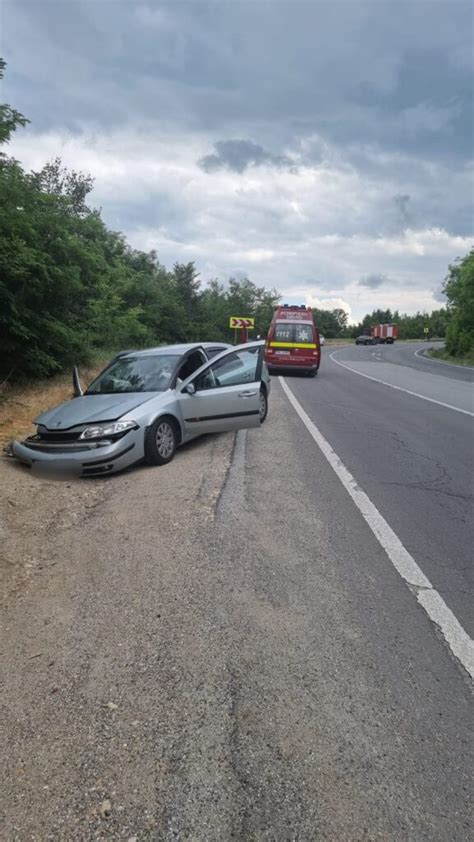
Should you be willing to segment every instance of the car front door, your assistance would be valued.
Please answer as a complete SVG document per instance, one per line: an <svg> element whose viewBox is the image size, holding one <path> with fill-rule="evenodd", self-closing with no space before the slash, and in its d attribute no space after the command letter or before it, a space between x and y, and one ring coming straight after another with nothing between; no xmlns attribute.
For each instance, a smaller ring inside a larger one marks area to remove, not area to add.
<svg viewBox="0 0 474 842"><path fill-rule="evenodd" d="M235 347L221 354L196 372L179 388L179 402L186 435L197 435L259 426L261 375L264 350L264 341Z"/></svg>

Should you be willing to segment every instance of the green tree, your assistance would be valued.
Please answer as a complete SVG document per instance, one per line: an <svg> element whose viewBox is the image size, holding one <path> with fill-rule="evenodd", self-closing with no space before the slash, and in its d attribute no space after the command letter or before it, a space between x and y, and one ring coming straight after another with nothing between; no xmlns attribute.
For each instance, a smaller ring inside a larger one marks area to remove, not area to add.
<svg viewBox="0 0 474 842"><path fill-rule="evenodd" d="M108 230L99 213L87 204L94 181L89 175L67 169L57 156L38 172L28 173L12 157L0 152L0 376L13 378L48 376L73 364L87 361L96 349L122 349L195 340L232 339L228 324L230 315L252 315L256 321L255 335L266 332L279 297L276 291L258 287L248 279L231 279L225 286L215 279L202 289L195 263L176 263L170 273L161 265L155 252L148 253L132 249L122 234ZM27 119L4 103L0 108L0 144L7 144L13 131L27 123ZM0 59L0 79L6 64Z"/></svg>
<svg viewBox="0 0 474 842"><path fill-rule="evenodd" d="M199 293L200 285L199 274L195 267L194 262L183 264L176 262L173 267L172 278L178 300L181 304L184 311L184 319L181 325L182 339L188 341L194 340L199 332L198 327L199 319Z"/></svg>
<svg viewBox="0 0 474 842"><path fill-rule="evenodd" d="M202 336L208 337L215 341L228 341L230 337L229 327L229 315L234 315L229 312L229 306L224 285L216 279L212 279L206 286L201 293L200 302L200 311Z"/></svg>
<svg viewBox="0 0 474 842"><path fill-rule="evenodd" d="M280 296L276 290L267 290L262 287L258 287L247 278L240 279L230 278L226 292L226 300L228 309L227 318L227 325L230 316L246 316L255 318L255 329L250 332L252 336L260 335L264 337L268 331L274 310L278 303Z"/></svg>
<svg viewBox="0 0 474 842"><path fill-rule="evenodd" d="M9 142L12 134L17 128L26 126L29 120L16 110L6 103L0 103L0 145ZM6 64L4 59L0 57L0 81L4 76ZM5 157L4 153L0 153L0 166L1 164L1 159Z"/></svg>
<svg viewBox="0 0 474 842"><path fill-rule="evenodd" d="M466 354L474 349L474 248L468 255L449 266L449 271L444 286L444 291L446 295L451 316L446 335L446 350L454 356Z"/></svg>
<svg viewBox="0 0 474 842"><path fill-rule="evenodd" d="M57 157L45 165L39 173L33 175L33 181L39 190L50 195L61 196L66 198L71 211L76 214L84 215L90 212L86 204L86 198L93 188L94 178L81 172L69 171L62 165L61 157Z"/></svg>
<svg viewBox="0 0 474 842"><path fill-rule="evenodd" d="M313 308L313 316L316 324L320 332L327 338L336 338L344 335L347 329L348 319L348 314L341 308L336 308L332 310L328 310Z"/></svg>

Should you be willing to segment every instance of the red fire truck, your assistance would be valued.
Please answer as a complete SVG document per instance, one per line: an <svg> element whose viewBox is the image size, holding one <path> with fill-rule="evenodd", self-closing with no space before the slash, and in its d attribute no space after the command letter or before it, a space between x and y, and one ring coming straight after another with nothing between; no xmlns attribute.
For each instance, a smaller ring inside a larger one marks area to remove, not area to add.
<svg viewBox="0 0 474 842"><path fill-rule="evenodd" d="M282 369L304 372L311 376L316 376L320 363L320 347L319 332L314 323L311 307L288 305L276 307L268 334L266 344L265 361L270 372Z"/></svg>
<svg viewBox="0 0 474 842"><path fill-rule="evenodd" d="M393 344L398 337L398 325L394 324L378 324L371 327L371 334L374 340L379 344Z"/></svg>

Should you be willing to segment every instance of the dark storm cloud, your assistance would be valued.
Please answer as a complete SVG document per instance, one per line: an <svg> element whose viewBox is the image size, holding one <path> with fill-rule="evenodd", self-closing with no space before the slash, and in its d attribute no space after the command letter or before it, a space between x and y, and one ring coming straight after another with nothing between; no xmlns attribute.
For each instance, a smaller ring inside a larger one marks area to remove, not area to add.
<svg viewBox="0 0 474 842"><path fill-rule="evenodd" d="M318 0L217 1L115 0L83 3L61 0L0 0L0 26L8 69L1 97L30 118L32 124L16 135L25 139L19 158L38 168L50 157L69 154L69 165L95 173L98 202L133 242L155 243L155 231L164 232L158 245L173 263L180 242L217 275L226 259L264 281L273 276L283 279L321 276L328 289L342 289L348 282L390 296L393 276L430 294L448 262L461 252L472 229L472 205L469 186L472 175L472 65L470 0ZM227 172L240 173L241 189L236 189Z"/></svg>
<svg viewBox="0 0 474 842"><path fill-rule="evenodd" d="M393 202L395 206L402 229L408 227L413 223L413 215L409 206L410 204L410 195L404 194L400 194L393 197Z"/></svg>
<svg viewBox="0 0 474 842"><path fill-rule="evenodd" d="M389 283L389 279L385 275L381 274L372 274L360 279L357 285L371 289L378 289L383 285Z"/></svg>
<svg viewBox="0 0 474 842"><path fill-rule="evenodd" d="M295 164L290 158L284 155L276 155L265 149L260 145L248 140L234 139L236 140L219 141L214 144L214 153L202 157L198 162L199 166L208 173L225 168L241 173L247 168L251 166L268 165L276 167L291 167Z"/></svg>
<svg viewBox="0 0 474 842"><path fill-rule="evenodd" d="M4 0L2 8L4 50L9 64L10 97L32 120L35 128L53 124L79 126L89 121L109 127L148 119L219 134L250 137L265 148L285 145L302 135L316 132L338 145L373 143L435 158L470 155L472 90L470 59L470 2L430 3L409 1L364 0L342 3L246 2L128 2L76 3L53 0ZM258 124L258 135L248 128Z"/></svg>

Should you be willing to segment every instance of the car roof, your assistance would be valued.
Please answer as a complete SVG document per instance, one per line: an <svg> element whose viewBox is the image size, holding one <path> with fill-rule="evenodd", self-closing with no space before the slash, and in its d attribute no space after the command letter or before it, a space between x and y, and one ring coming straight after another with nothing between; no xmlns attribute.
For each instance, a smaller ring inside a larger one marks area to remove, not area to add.
<svg viewBox="0 0 474 842"><path fill-rule="evenodd" d="M224 350L231 347L229 343L219 342L196 342L192 343L169 345L163 345L144 349L123 351L118 353L115 357L142 356L168 354L183 355L187 352L201 347L205 349L214 348L221 348Z"/></svg>
<svg viewBox="0 0 474 842"><path fill-rule="evenodd" d="M189 343L185 344L165 345L138 350L134 350L119 352L118 356L122 357L135 356L142 356L166 354L183 355L193 349L201 347L203 343Z"/></svg>

